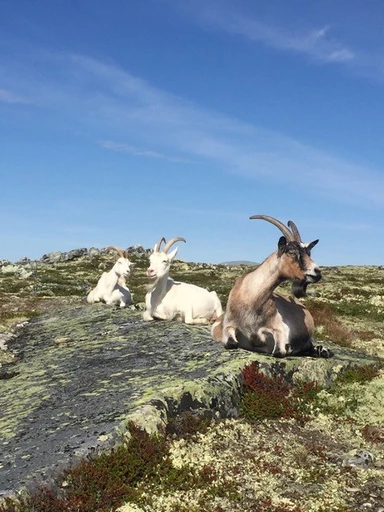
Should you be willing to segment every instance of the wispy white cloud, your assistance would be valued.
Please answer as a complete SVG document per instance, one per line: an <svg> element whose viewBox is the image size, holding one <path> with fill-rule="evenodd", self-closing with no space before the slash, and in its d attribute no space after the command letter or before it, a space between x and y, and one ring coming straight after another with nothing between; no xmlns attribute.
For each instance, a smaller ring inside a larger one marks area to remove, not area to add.
<svg viewBox="0 0 384 512"><path fill-rule="evenodd" d="M214 0L210 2L181 0L177 8L187 13L188 17L192 18L204 25L246 38L251 41L258 42L275 49L305 55L322 63L347 63L353 61L357 58L356 51L337 38L334 31L330 25L310 26L306 27L302 20L279 22L277 18L272 19L262 15L262 9L252 8L245 14L242 8L242 3L228 0Z"/></svg>
<svg viewBox="0 0 384 512"><path fill-rule="evenodd" d="M8 90L2 89L0 89L0 102L1 102L9 104L29 104L32 102L26 98L19 95Z"/></svg>
<svg viewBox="0 0 384 512"><path fill-rule="evenodd" d="M209 3L202 0L181 0L177 5L177 9L182 11L191 19L203 26L226 32L231 35L242 37L251 42L258 43L282 52L301 55L318 64L339 66L353 75L383 85L384 81L384 56L380 46L374 47L362 47L345 41L338 30L340 22L334 25L332 21L328 24L320 23L317 27L313 22L307 23L300 18L280 20L266 16L260 15L260 9L253 8L245 15L241 10L242 3L229 0L213 0ZM349 29L349 34L354 31Z"/></svg>
<svg viewBox="0 0 384 512"><path fill-rule="evenodd" d="M135 146L123 143L118 143L111 141L103 141L99 144L102 148L114 151L121 152L125 152L130 154L136 156L147 158L163 159L171 162L180 163L189 163L189 160L178 157L171 156L155 151L147 149L143 149L135 147Z"/></svg>
<svg viewBox="0 0 384 512"><path fill-rule="evenodd" d="M46 79L47 73L36 73L36 59L30 69L31 82L25 84L25 95L39 100L44 89L42 107L54 109L75 118L77 123L86 125L87 133L95 131L98 140L104 140L105 149L127 152L134 156L182 161L195 161L202 168L210 168L283 187L300 195L318 195L331 201L367 208L381 208L384 204L384 178L380 172L367 166L359 165L304 144L291 138L227 116L201 108L181 98L158 89L145 81L116 66L82 56L52 55L49 62L44 61L41 67L52 66L49 76L60 77L55 79ZM117 144L114 140L130 140L131 144ZM154 147L159 150L146 149Z"/></svg>
<svg viewBox="0 0 384 512"><path fill-rule="evenodd" d="M276 49L305 54L319 61L332 63L333 62L348 62L355 59L355 54L352 50L332 36L330 27L326 26L307 30L289 30L284 27L276 27L249 17L245 17L238 13L230 10L206 8L201 13L202 18L206 21L228 32L243 36L253 41L258 41Z"/></svg>

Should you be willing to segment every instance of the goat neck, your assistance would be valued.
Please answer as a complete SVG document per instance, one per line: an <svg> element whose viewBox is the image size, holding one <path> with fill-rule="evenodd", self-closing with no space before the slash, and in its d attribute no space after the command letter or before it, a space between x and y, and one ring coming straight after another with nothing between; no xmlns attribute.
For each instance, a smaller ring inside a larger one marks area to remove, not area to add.
<svg viewBox="0 0 384 512"><path fill-rule="evenodd" d="M167 272L160 277L157 277L153 279L148 283L146 288L147 292L152 294L153 298L157 301L161 301L164 296L168 290L167 288L167 284L169 277L169 272Z"/></svg>
<svg viewBox="0 0 384 512"><path fill-rule="evenodd" d="M272 298L273 291L284 281L286 280L282 275L280 271L278 254L275 252L268 257L259 267L252 272L244 276L243 285L248 298L254 305L255 301L260 306Z"/></svg>

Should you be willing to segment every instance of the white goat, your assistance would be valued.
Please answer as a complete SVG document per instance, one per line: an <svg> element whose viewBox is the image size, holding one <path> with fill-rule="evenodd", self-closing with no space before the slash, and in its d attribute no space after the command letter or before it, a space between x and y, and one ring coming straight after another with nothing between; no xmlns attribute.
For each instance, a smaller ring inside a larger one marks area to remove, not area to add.
<svg viewBox="0 0 384 512"><path fill-rule="evenodd" d="M178 248L174 249L171 253L167 253L171 246L178 241L186 242L184 238L177 237L168 241L162 250L160 250L162 242L166 240L162 237L154 247L153 253L150 256L150 265L147 272L150 282L147 288L147 293L145 298L146 306L146 310L143 315L144 321L150 321L155 319L183 321L187 324L209 324L216 320L222 313L221 303L215 291L211 292L195 285L175 281L169 277L170 264L177 254Z"/></svg>
<svg viewBox="0 0 384 512"><path fill-rule="evenodd" d="M132 297L125 280L130 274L132 264L128 259L128 255L119 248L117 247L110 247L107 249L114 249L120 255L113 267L109 272L103 272L95 288L90 291L87 297L87 303L93 303L102 301L109 305L118 305L122 308L133 303Z"/></svg>
<svg viewBox="0 0 384 512"><path fill-rule="evenodd" d="M311 250L319 240L304 244L294 223L289 220L288 225L292 230L276 219L263 215L253 215L250 219L262 219L272 223L280 229L284 235L279 239L277 251L271 255L255 270L242 276L237 279L229 295L226 312L213 325L211 331L214 339L223 343L226 348L242 348L279 357L291 355L307 355L315 357L330 357L332 352L321 346L314 346L312 336L314 325L312 316L305 307L293 298L289 298L272 293L281 283L288 280L292 282L292 292L297 297L304 297L307 285L321 280L321 271L309 255Z"/></svg>

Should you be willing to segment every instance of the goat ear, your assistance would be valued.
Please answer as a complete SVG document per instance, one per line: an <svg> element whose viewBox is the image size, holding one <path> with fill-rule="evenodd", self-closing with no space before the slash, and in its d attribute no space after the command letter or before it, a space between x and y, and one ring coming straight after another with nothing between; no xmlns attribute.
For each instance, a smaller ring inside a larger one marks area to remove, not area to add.
<svg viewBox="0 0 384 512"><path fill-rule="evenodd" d="M285 236L281 236L278 242L278 249L280 253L283 249L284 249L287 244L287 240Z"/></svg>
<svg viewBox="0 0 384 512"><path fill-rule="evenodd" d="M168 257L171 262L175 257L178 251L178 247L176 247L172 252L168 254Z"/></svg>
<svg viewBox="0 0 384 512"><path fill-rule="evenodd" d="M306 247L310 252L314 246L319 242L318 238L317 240L315 240L309 243L305 243L304 245L305 249Z"/></svg>

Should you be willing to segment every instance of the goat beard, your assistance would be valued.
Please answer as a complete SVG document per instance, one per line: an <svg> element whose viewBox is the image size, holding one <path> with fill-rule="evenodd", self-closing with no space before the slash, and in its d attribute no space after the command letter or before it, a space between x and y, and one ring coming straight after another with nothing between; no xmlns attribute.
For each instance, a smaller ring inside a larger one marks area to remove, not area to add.
<svg viewBox="0 0 384 512"><path fill-rule="evenodd" d="M307 295L306 291L308 284L309 283L305 280L294 280L292 284L291 290L293 295L297 298L302 298L306 296Z"/></svg>

